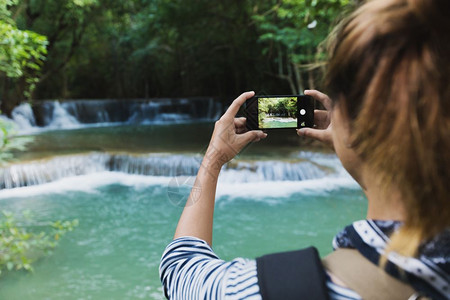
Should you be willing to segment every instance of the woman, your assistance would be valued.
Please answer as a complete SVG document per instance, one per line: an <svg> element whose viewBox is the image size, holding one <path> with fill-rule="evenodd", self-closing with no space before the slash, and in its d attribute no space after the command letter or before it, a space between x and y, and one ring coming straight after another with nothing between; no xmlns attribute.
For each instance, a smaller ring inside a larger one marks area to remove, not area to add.
<svg viewBox="0 0 450 300"><path fill-rule="evenodd" d="M322 103L326 111L315 111L316 129L300 129L297 134L319 140L333 147L345 168L361 186L368 198L367 219L355 223L345 228L333 241L334 248L356 248L364 257L387 270L397 270L390 275L401 277L418 292L434 299L450 299L450 203L449 199L450 161L450 5L449 0L375 0L365 2L338 27L330 47L330 61L326 76L326 89L333 100L318 91L304 91ZM197 176L195 186L201 188L201 193L191 193L178 224L173 242L167 246L161 262L160 273L166 296L173 299L261 299L255 260L238 258L230 262L221 261L211 249L214 200L217 180L221 167L230 160L247 144L264 138L268 135L260 131L245 131L245 119L235 117L239 108L254 92L247 92L238 97L216 124L210 143ZM360 299L360 295L348 288L339 278L328 272L327 288L330 298Z"/></svg>

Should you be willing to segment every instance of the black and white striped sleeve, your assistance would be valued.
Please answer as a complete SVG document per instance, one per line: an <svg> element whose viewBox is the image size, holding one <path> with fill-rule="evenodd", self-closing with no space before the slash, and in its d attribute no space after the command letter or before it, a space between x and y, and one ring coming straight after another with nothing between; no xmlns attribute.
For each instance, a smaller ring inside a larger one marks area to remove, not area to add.
<svg viewBox="0 0 450 300"><path fill-rule="evenodd" d="M228 262L220 259L206 242L200 239L193 237L182 237L171 242L166 248L161 259L160 268L160 277L164 288L165 296L169 299L246 299L257 300L261 299L257 278L256 262L253 260L238 258Z"/></svg>

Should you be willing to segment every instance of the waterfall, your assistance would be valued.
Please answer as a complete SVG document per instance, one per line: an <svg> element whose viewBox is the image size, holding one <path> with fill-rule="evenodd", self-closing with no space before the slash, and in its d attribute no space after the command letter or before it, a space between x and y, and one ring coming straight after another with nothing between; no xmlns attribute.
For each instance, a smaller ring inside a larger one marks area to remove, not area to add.
<svg viewBox="0 0 450 300"><path fill-rule="evenodd" d="M140 155L97 153L90 153L77 155L61 156L49 159L16 164L0 169L0 189L6 189L43 184L68 177L92 174L108 171L139 175L172 177L177 176L195 176L201 162L201 156L185 154L174 155L168 154L154 154ZM272 160L264 161L239 160L231 162L224 166L220 176L221 182L253 182L276 181L298 181L322 178L337 171L310 161L296 160L292 162L288 161L276 161ZM340 165L336 158L336 166Z"/></svg>
<svg viewBox="0 0 450 300"><path fill-rule="evenodd" d="M24 103L16 107L12 112L12 117L15 122L18 126L19 128L28 130L36 126L36 121L31 107L28 103Z"/></svg>
<svg viewBox="0 0 450 300"><path fill-rule="evenodd" d="M221 177L223 181L232 183L237 182L277 181L298 181L307 180L324 177L328 173L319 167L307 161L297 162L287 162L270 160L268 161L254 161L250 162L240 161L234 165L230 163L224 167Z"/></svg>
<svg viewBox="0 0 450 300"><path fill-rule="evenodd" d="M61 129L66 129L75 128L80 124L76 117L70 114L67 109L62 106L59 102L55 101L53 103L53 108L52 117L53 118L49 119L49 124L46 126L50 128Z"/></svg>
<svg viewBox="0 0 450 300"><path fill-rule="evenodd" d="M61 102L57 101L46 101L34 102L32 107L27 103L22 104L14 109L12 113L12 118L21 130L28 130L34 128L65 129L78 128L96 124L171 124L201 121L212 121L217 119L220 115L222 111L222 105L218 102L211 98L194 98L188 99L116 100L69 100Z"/></svg>

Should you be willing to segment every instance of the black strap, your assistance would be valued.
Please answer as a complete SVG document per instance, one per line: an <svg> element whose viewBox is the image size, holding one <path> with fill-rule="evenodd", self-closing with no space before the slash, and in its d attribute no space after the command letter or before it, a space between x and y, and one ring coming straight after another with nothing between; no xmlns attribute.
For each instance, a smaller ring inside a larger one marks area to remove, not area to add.
<svg viewBox="0 0 450 300"><path fill-rule="evenodd" d="M285 300L296 299L308 299L327 300L329 295L327 294L325 273L316 248L311 247L305 249L294 251L266 255L256 259L258 283L260 288L260 292L263 300L281 299Z"/></svg>

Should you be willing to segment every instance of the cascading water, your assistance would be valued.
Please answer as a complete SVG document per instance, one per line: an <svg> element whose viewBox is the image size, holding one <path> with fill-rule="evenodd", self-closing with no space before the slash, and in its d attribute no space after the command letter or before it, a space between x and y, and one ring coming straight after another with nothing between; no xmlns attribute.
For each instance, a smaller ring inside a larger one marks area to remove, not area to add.
<svg viewBox="0 0 450 300"><path fill-rule="evenodd" d="M24 103L15 108L12 112L12 117L13 119L20 129L28 130L36 126L36 121L31 107L28 103Z"/></svg>
<svg viewBox="0 0 450 300"><path fill-rule="evenodd" d="M176 155L160 154L138 155L97 153L92 153L83 155L61 156L50 159L12 165L0 170L0 189L8 189L42 184L69 177L104 172L118 172L137 175L174 177L175 176L195 176L201 162L201 157L197 155ZM334 158L336 169L331 169L309 161L291 161L287 162L268 160L262 161L240 160L231 162L225 166L220 178L223 183L238 183L272 181L300 181L321 178L338 171L339 165Z"/></svg>
<svg viewBox="0 0 450 300"><path fill-rule="evenodd" d="M155 101L96 101L86 100L59 102L51 101L42 102L32 108L27 104L17 107L13 116L24 132L37 132L27 150L15 152L16 160L0 169L0 198L2 209L20 215L23 210L31 210L34 215L33 231L41 232L41 225L50 221L79 219L81 225L56 250L52 256L36 264L36 272L31 277L23 273L2 277L5 283L0 290L0 299L47 299L50 291L54 298L65 299L97 298L102 299L164 299L158 274L158 264L163 250L172 237L178 218L191 190L213 127L212 122L194 123L218 119L221 112L221 105L210 99L197 100L167 99ZM251 145L222 169L216 191L215 226L215 246L227 260L238 256L255 257L267 253L288 250L314 244L325 254L331 248L330 239L343 225L364 215L364 202L355 182L346 174L337 157L318 148L300 152L305 147L292 138L273 132L265 141ZM86 128L82 130L63 130L69 128ZM197 196L203 188L196 186ZM151 126L133 126L147 123Z"/></svg>
<svg viewBox="0 0 450 300"><path fill-rule="evenodd" d="M59 102L55 101L53 103L53 108L52 117L47 127L51 128L60 129L68 129L77 127L80 123L75 116L71 115L66 108L63 107Z"/></svg>
<svg viewBox="0 0 450 300"><path fill-rule="evenodd" d="M142 100L70 100L62 102L56 101L49 101L35 102L32 107L27 103L22 104L14 109L12 113L12 118L21 131L26 131L39 128L54 129L68 129L77 128L95 125L122 124L172 124L201 121L212 121L217 119L222 111L222 105L218 102L211 98L196 98L194 99L164 99Z"/></svg>

